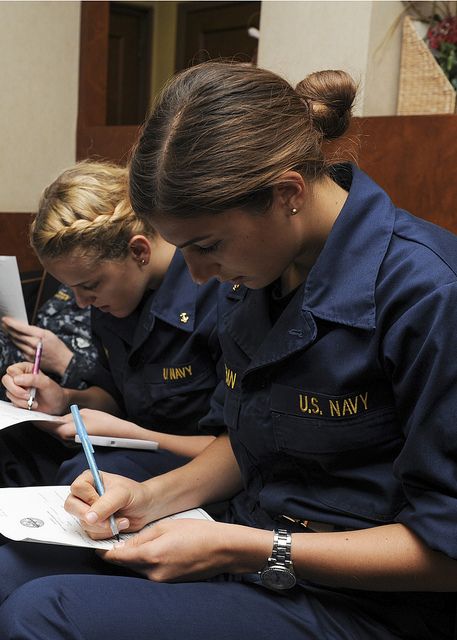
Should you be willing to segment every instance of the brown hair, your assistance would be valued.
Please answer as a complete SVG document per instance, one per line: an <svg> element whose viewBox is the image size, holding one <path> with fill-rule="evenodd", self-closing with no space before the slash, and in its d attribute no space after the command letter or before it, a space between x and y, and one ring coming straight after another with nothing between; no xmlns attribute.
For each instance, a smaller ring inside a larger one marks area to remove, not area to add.
<svg viewBox="0 0 457 640"><path fill-rule="evenodd" d="M83 161L66 170L51 184L45 189L41 197L37 213L31 225L30 234L31 245L40 257L57 258L74 251L101 259L120 259L127 256L131 237L137 233L152 236L154 232L148 221L140 221L133 212L128 196L127 182L128 176L126 169L113 164L98 162Z"/></svg>
<svg viewBox="0 0 457 640"><path fill-rule="evenodd" d="M294 89L283 79L269 71L237 63L208 62L190 68L175 76L164 89L144 126L136 146L133 150L130 165L130 197L135 212L146 220L150 215L171 214L184 217L206 213L217 213L237 206L263 212L271 203L272 187L284 172L295 169L308 181L316 180L325 174L329 168L322 152L322 142L341 136L347 129L356 92L354 81L344 71L327 71L311 74Z"/></svg>

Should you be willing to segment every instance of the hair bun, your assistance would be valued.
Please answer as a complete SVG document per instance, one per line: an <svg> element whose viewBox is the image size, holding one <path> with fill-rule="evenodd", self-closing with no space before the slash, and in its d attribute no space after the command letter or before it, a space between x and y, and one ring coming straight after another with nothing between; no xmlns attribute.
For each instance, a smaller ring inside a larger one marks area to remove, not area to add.
<svg viewBox="0 0 457 640"><path fill-rule="evenodd" d="M357 86L351 76L342 70L326 70L310 74L296 86L296 93L308 105L310 114L314 127L321 131L324 139L331 140L339 137L348 129L351 118L351 111L357 91Z"/></svg>

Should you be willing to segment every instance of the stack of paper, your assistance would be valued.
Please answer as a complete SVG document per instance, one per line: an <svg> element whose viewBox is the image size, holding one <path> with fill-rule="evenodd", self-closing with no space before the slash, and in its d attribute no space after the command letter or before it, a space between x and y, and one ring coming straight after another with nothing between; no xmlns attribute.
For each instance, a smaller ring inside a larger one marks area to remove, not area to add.
<svg viewBox="0 0 457 640"><path fill-rule="evenodd" d="M27 315L20 278L16 257L14 256L0 256L0 318L3 316L10 316L23 322L28 323Z"/></svg>

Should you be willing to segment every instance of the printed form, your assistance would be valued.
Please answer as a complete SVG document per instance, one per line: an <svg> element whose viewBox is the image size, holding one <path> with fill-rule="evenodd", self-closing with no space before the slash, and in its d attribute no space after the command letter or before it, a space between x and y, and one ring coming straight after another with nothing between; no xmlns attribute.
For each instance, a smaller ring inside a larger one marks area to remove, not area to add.
<svg viewBox="0 0 457 640"><path fill-rule="evenodd" d="M112 538L104 540L92 540L84 531L77 518L66 512L64 508L64 503L70 492L70 486L44 486L40 487L0 488L0 533L8 538L18 541L45 543L107 550L111 548L116 540ZM213 520L203 509L198 508L171 515L170 519L184 518ZM137 534L135 533L120 533L120 539L126 540ZM145 528L151 527L155 523L149 523Z"/></svg>

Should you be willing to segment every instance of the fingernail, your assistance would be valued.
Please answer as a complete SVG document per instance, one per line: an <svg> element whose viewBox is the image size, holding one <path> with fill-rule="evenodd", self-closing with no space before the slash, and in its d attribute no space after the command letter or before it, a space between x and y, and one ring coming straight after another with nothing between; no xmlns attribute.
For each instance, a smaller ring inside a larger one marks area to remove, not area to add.
<svg viewBox="0 0 457 640"><path fill-rule="evenodd" d="M118 529L121 530L127 529L129 526L129 521L126 519L121 519L118 523Z"/></svg>
<svg viewBox="0 0 457 640"><path fill-rule="evenodd" d="M87 513L85 518L88 523L93 524L98 521L98 517L97 513L91 511Z"/></svg>

